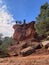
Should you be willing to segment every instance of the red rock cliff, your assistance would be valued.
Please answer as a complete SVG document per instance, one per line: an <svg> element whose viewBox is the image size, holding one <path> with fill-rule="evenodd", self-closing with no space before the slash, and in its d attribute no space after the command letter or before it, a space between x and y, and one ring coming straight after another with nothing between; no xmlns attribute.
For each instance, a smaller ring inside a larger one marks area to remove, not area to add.
<svg viewBox="0 0 49 65"><path fill-rule="evenodd" d="M14 40L20 41L21 40L25 40L30 38L34 38L35 34L35 30L34 26L35 22L33 20L32 22L27 24L23 24L19 25L21 24L16 24L13 26L14 30L14 32L13 36Z"/></svg>

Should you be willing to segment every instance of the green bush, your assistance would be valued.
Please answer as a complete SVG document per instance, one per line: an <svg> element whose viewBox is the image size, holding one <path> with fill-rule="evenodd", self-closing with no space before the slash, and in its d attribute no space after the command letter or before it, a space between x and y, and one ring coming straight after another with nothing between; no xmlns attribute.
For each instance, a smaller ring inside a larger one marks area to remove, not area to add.
<svg viewBox="0 0 49 65"><path fill-rule="evenodd" d="M0 57L5 57L9 56L8 53L8 48L7 50L8 47L13 45L14 44L14 40L10 37L9 39L9 37L5 37L3 40L2 45L1 43L0 48L1 54L0 52Z"/></svg>

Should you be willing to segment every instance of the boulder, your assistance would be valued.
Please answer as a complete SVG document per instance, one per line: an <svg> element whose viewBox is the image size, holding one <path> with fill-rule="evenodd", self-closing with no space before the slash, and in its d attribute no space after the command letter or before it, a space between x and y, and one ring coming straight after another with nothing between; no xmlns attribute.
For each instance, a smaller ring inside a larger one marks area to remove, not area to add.
<svg viewBox="0 0 49 65"><path fill-rule="evenodd" d="M49 42L49 41L43 41L41 42L43 46L46 46Z"/></svg>
<svg viewBox="0 0 49 65"><path fill-rule="evenodd" d="M40 43L35 44L33 45L34 47L34 49L38 50L36 49L40 49L44 46Z"/></svg>
<svg viewBox="0 0 49 65"><path fill-rule="evenodd" d="M11 51L8 53L10 57L13 56L18 56L18 54L16 52L12 51L11 53Z"/></svg>
<svg viewBox="0 0 49 65"><path fill-rule="evenodd" d="M21 47L22 47L23 50L25 48L28 47L27 43L23 43Z"/></svg>
<svg viewBox="0 0 49 65"><path fill-rule="evenodd" d="M45 46L45 48L48 48L49 47L49 43L48 42Z"/></svg>
<svg viewBox="0 0 49 65"><path fill-rule="evenodd" d="M40 42L35 42L37 41L31 42L33 41L28 41L27 44L29 46L31 46L35 49L39 49L43 47L42 43Z"/></svg>
<svg viewBox="0 0 49 65"><path fill-rule="evenodd" d="M29 46L29 47L26 48L20 51L20 53L22 56L26 56L29 55L35 51L34 48L33 48Z"/></svg>
<svg viewBox="0 0 49 65"><path fill-rule="evenodd" d="M30 40L26 41L20 41L17 43L15 43L15 45L9 47L8 50L8 54L11 56L16 56L20 55L25 56L32 54L35 50L42 48L42 44L39 42L33 42Z"/></svg>

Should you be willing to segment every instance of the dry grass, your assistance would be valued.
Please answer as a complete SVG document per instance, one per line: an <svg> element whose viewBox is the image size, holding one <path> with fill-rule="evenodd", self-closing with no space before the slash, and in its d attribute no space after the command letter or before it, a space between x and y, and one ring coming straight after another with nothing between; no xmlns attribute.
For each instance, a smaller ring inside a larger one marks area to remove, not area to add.
<svg viewBox="0 0 49 65"><path fill-rule="evenodd" d="M22 57L12 57L4 58L0 58L0 65L49 65L49 55L37 55L35 56L36 55L32 56Z"/></svg>

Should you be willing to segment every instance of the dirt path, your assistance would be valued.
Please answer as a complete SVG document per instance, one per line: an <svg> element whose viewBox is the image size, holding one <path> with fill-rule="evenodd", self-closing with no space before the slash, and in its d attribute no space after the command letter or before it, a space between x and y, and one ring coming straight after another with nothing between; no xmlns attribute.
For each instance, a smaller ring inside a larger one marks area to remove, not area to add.
<svg viewBox="0 0 49 65"><path fill-rule="evenodd" d="M0 65L49 65L49 55L41 55L43 56L39 55L41 56L33 56L21 57L12 57L4 58L0 58Z"/></svg>

